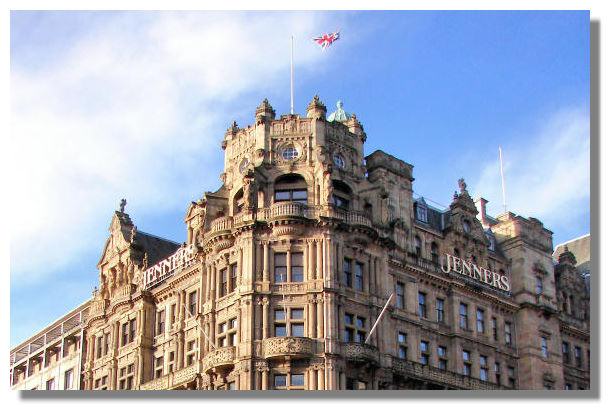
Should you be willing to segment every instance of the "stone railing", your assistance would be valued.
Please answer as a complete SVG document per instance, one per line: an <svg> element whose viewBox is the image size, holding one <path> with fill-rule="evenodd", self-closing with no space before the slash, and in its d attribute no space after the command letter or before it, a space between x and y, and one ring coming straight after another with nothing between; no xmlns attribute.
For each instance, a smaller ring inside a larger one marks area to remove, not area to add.
<svg viewBox="0 0 615 415"><path fill-rule="evenodd" d="M235 357L235 346L230 346L228 347L222 347L209 352L206 356L204 362L204 369L209 370L213 368L224 366L228 366L233 365Z"/></svg>
<svg viewBox="0 0 615 415"><path fill-rule="evenodd" d="M199 364L194 364L156 379L150 381L144 384L140 385L139 390L167 390L182 384L192 381L199 372Z"/></svg>
<svg viewBox="0 0 615 415"><path fill-rule="evenodd" d="M277 202L272 205L268 210L263 212L264 214L264 220L272 220L277 218L286 217L293 217L308 218L312 210L306 205L302 203L294 202Z"/></svg>
<svg viewBox="0 0 615 415"><path fill-rule="evenodd" d="M508 389L490 382L482 381L478 379L466 376L453 372L439 369L435 367L427 365L423 365L417 362L409 361L397 358L392 358L392 368L394 372L426 381L449 386L459 389L470 390L487 390Z"/></svg>
<svg viewBox="0 0 615 415"><path fill-rule="evenodd" d="M371 362L375 363L379 362L379 351L375 346L363 343L349 342L351 343L344 343L343 346L344 355L346 356L347 360L354 362Z"/></svg>
<svg viewBox="0 0 615 415"><path fill-rule="evenodd" d="M212 220L210 224L210 228L209 233L216 233L230 230L233 226L233 218L226 216L227 217L222 217Z"/></svg>
<svg viewBox="0 0 615 415"><path fill-rule="evenodd" d="M281 356L308 356L314 354L314 343L312 339L304 337L271 337L263 340L262 352L264 358L269 358Z"/></svg>

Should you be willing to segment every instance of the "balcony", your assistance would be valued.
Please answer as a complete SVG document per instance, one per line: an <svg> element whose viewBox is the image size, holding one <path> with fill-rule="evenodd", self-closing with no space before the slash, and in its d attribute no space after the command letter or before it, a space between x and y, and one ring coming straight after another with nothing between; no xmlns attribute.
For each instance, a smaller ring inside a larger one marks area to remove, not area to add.
<svg viewBox="0 0 615 415"><path fill-rule="evenodd" d="M453 388L467 390L487 390L508 389L508 388L489 382L466 376L453 372L439 369L435 367L427 365L423 365L417 362L409 361L397 358L392 358L392 367L393 371L399 374Z"/></svg>
<svg viewBox="0 0 615 415"><path fill-rule="evenodd" d="M222 368L232 366L234 365L235 353L235 346L230 346L228 347L222 347L209 352L206 356L204 362L204 367L206 371L217 368Z"/></svg>
<svg viewBox="0 0 615 415"><path fill-rule="evenodd" d="M271 337L263 340L263 344L262 348L263 352L263 357L267 359L278 357L302 357L309 356L314 354L314 343L311 338L301 337Z"/></svg>
<svg viewBox="0 0 615 415"><path fill-rule="evenodd" d="M313 209L304 204L296 202L277 202L267 209L263 209L263 220L271 221L273 220L289 218L310 218Z"/></svg>
<svg viewBox="0 0 615 415"><path fill-rule="evenodd" d="M230 232L233 226L233 218L226 216L224 217L217 218L211 221L209 233L211 235Z"/></svg>
<svg viewBox="0 0 615 415"><path fill-rule="evenodd" d="M150 381L144 384L140 385L139 390L168 390L183 386L195 380L196 376L199 372L199 364L194 364L156 379Z"/></svg>
<svg viewBox="0 0 615 415"><path fill-rule="evenodd" d="M375 346L363 343L349 342L351 343L343 343L343 352L347 360L352 362L359 363L367 363L365 362L378 363L379 361L379 351Z"/></svg>

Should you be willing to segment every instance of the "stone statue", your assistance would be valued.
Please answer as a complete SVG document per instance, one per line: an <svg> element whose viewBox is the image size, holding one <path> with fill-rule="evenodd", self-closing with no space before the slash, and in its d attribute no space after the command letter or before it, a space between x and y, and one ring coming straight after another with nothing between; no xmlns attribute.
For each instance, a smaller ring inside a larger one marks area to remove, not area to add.
<svg viewBox="0 0 615 415"><path fill-rule="evenodd" d="M467 193L466 187L468 186L466 184L464 178L460 178L458 181L458 185L461 193L463 194Z"/></svg>
<svg viewBox="0 0 615 415"><path fill-rule="evenodd" d="M120 212L123 213L124 213L126 204L127 203L125 198L122 198L120 204Z"/></svg>
<svg viewBox="0 0 615 415"><path fill-rule="evenodd" d="M333 182L331 176L331 170L329 166L325 170L323 176L323 182L324 195L323 193L325 204L332 204L333 202Z"/></svg>
<svg viewBox="0 0 615 415"><path fill-rule="evenodd" d="M243 180L244 204L244 208L247 211L251 211L255 208L256 191L257 193L256 184L253 175L247 174Z"/></svg>

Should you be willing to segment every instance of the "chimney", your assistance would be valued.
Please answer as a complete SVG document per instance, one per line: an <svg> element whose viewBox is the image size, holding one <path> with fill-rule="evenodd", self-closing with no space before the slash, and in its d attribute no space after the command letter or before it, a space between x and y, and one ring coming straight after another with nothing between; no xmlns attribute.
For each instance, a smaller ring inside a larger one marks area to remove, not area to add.
<svg viewBox="0 0 615 415"><path fill-rule="evenodd" d="M487 200L481 197L478 197L475 201L475 205L479 213L479 219L484 228L489 226L489 224L487 220L487 215L486 206L488 202Z"/></svg>

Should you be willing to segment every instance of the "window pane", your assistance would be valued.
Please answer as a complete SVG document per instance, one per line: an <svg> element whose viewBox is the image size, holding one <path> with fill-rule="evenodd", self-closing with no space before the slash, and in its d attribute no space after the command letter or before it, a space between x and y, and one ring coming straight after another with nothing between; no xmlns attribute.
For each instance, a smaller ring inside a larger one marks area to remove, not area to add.
<svg viewBox="0 0 615 415"><path fill-rule="evenodd" d="M364 328L365 326L365 318L361 317L357 317L356 320L356 326L359 328Z"/></svg>
<svg viewBox="0 0 615 415"><path fill-rule="evenodd" d="M286 260L287 254L285 253L278 253L274 254L274 264L277 266L286 266Z"/></svg>
<svg viewBox="0 0 615 415"><path fill-rule="evenodd" d="M294 201L298 201L307 200L307 191L302 189L303 190L294 190L292 193L292 200Z"/></svg>
<svg viewBox="0 0 615 415"><path fill-rule="evenodd" d="M291 386L304 386L304 375L302 374L291 374Z"/></svg>
<svg viewBox="0 0 615 415"><path fill-rule="evenodd" d="M276 202L281 201L286 201L290 200L290 192L288 191L276 191L275 194L275 200Z"/></svg>
<svg viewBox="0 0 615 415"><path fill-rule="evenodd" d="M304 335L304 327L303 323L294 323L292 324L291 325L291 330L292 336L297 337L303 337Z"/></svg>
<svg viewBox="0 0 615 415"><path fill-rule="evenodd" d="M274 386L277 387L285 387L286 385L286 375L274 375Z"/></svg>
<svg viewBox="0 0 615 415"><path fill-rule="evenodd" d="M276 266L274 271L275 275L275 282L286 282L287 280L287 270L286 266L280 267Z"/></svg>
<svg viewBox="0 0 615 415"><path fill-rule="evenodd" d="M291 312L291 319L303 319L303 309L292 309Z"/></svg>
<svg viewBox="0 0 615 415"><path fill-rule="evenodd" d="M291 269L291 281L294 282L303 282L303 266L293 266Z"/></svg>
<svg viewBox="0 0 615 415"><path fill-rule="evenodd" d="M286 325L275 325L275 336L278 337L285 337L286 335Z"/></svg>
<svg viewBox="0 0 615 415"><path fill-rule="evenodd" d="M274 317L275 320L285 320L285 311L283 310L275 310Z"/></svg>

